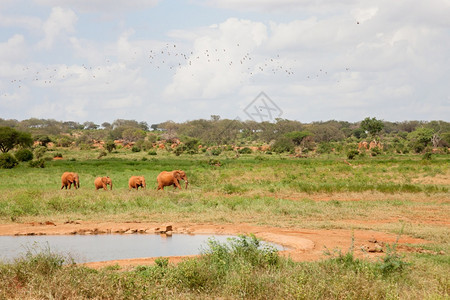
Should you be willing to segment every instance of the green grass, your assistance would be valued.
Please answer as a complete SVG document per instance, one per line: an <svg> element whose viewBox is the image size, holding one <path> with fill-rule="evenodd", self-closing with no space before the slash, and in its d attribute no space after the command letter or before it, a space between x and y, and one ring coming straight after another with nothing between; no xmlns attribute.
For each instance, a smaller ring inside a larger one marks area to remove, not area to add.
<svg viewBox="0 0 450 300"><path fill-rule="evenodd" d="M211 244L211 250L200 257L174 266L161 259L154 265L127 271L110 268L95 270L72 264L51 253L28 256L11 264L0 264L0 298L61 298L74 299L97 298L115 299L136 298L202 299L210 297L260 299L272 298L285 299L396 299L444 299L449 297L450 249L447 224L420 221L448 220L450 213L449 185L444 179L450 176L450 159L446 156L437 156L430 161L422 161L421 156L407 155L389 157L383 156L360 158L351 161L352 167L345 163L343 158L332 155L305 159L298 159L277 155L243 155L238 159L225 151L214 157L221 161L222 167L209 165L210 156L204 154L175 156L161 151L156 155L120 150L99 160L97 151L73 151L60 149L65 160L45 161L46 168L30 168L26 162L11 170L0 169L0 223L43 221L63 222L68 220L119 221L226 223L244 223L292 228L329 229L333 228L373 230L397 234L401 226L404 234L433 242L422 246L445 252L444 255L414 254L372 262L342 255L318 262L297 263L270 253L261 253L252 248L252 241L238 242L239 247ZM156 191L156 177L162 170L185 169L190 183L188 190ZM65 170L80 173L81 189L61 190L60 176ZM128 178L133 175L144 175L148 189L128 191ZM95 190L93 183L96 176L110 176L113 181L113 191ZM400 270L386 273L381 266L388 265L395 266L399 261L408 263Z"/></svg>
<svg viewBox="0 0 450 300"><path fill-rule="evenodd" d="M238 299L395 299L444 299L448 297L449 285L448 265L437 262L430 264L423 255L412 264L396 253L393 245L393 250L374 262L355 258L352 252L337 252L328 259L317 262L296 263L287 258L280 257L275 249L269 246L261 246L258 240L251 236L241 236L223 244L211 239L201 255L197 258L184 260L176 265L170 264L165 258L158 258L154 265L137 267L128 271L123 271L114 266L96 270L73 264L70 259L46 250L34 253L32 248L26 255L9 264L0 263L0 281L2 285L0 292L0 298L71 299L101 298L106 299L141 299L145 298L170 299L206 299L215 298Z"/></svg>

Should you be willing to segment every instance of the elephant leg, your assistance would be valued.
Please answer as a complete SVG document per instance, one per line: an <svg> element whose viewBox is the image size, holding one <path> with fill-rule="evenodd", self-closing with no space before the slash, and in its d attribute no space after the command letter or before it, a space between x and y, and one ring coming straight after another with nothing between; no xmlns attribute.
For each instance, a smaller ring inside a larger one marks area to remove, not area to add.
<svg viewBox="0 0 450 300"><path fill-rule="evenodd" d="M180 190L181 188L181 187L178 180L175 180L174 184L175 190L177 186Z"/></svg>

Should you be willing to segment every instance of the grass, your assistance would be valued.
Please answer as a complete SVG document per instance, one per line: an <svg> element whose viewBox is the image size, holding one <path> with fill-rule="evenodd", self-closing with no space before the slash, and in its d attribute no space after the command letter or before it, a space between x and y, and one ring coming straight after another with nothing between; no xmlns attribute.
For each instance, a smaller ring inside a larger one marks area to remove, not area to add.
<svg viewBox="0 0 450 300"><path fill-rule="evenodd" d="M202 257L173 265L161 258L153 265L126 271L110 268L95 270L72 264L68 260L47 251L31 254L12 263L0 263L0 298L65 298L70 299L103 298L112 299L137 298L200 299L209 297L260 299L272 298L285 299L395 299L444 299L449 297L450 247L446 222L435 222L449 219L449 189L450 165L448 156L441 156L425 161L419 156L407 155L389 157L383 156L360 158L351 161L351 167L340 157L333 156L299 159L276 155L243 155L238 159L226 151L216 157L221 163L220 167L208 164L210 157L203 154L174 156L163 152L156 155L120 150L99 160L97 151L72 151L59 148L65 160L46 161L46 168L31 168L23 163L11 170L0 170L0 223L44 221L62 222L67 220L118 221L229 223L246 223L279 227L361 229L397 233L401 222L405 234L433 242L424 246L445 255L414 253L399 258L394 250L381 260L373 262L357 259L347 253L318 262L297 263L281 257L269 249L265 252L254 247L258 242L250 238L238 240L228 246L212 242ZM189 189L156 191L156 177L161 170L184 169L190 181ZM60 175L65 171L79 172L82 187L78 190L60 190ZM113 179L113 191L94 191L94 177L107 175ZM147 184L146 190L128 190L128 178L133 175L145 175Z"/></svg>
<svg viewBox="0 0 450 300"><path fill-rule="evenodd" d="M449 287L448 283L449 277L444 264L423 264L424 256L417 260L417 265L405 261L394 250L375 262L355 258L351 251L339 254L323 261L311 263L295 263L287 258L280 257L275 249L269 246L262 247L257 239L251 236L240 236L224 244L210 239L208 246L198 258L185 260L175 265L162 258L157 259L155 264L150 266L140 266L128 271L122 271L114 266L96 270L77 265L59 255L46 251L42 253L28 253L10 264L0 264L0 280L3 284L0 290L0 298L41 299L53 298L60 299L84 299L88 298L117 299L141 299L145 298L172 299L208 299L212 298L241 299L396 299L443 299L448 297Z"/></svg>

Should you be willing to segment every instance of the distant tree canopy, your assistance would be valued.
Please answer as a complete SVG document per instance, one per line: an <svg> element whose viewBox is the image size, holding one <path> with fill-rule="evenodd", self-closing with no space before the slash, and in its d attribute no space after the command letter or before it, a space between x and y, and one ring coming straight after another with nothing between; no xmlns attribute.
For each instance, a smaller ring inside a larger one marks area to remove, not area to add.
<svg viewBox="0 0 450 300"><path fill-rule="evenodd" d="M9 127L0 127L0 151L4 153L7 152L17 146L26 147L31 147L33 144L33 140L30 134L25 132L21 132Z"/></svg>
<svg viewBox="0 0 450 300"><path fill-rule="evenodd" d="M373 117L374 118L367 117L361 122L360 127L367 132L373 137L377 136L382 130L384 128L384 124L381 120L377 120L377 119Z"/></svg>
<svg viewBox="0 0 450 300"><path fill-rule="evenodd" d="M68 147L73 145L84 146L89 146L100 141L124 140L125 142L138 143L144 149L149 147L158 140L172 140L176 138L185 142L190 139L197 141L192 143L195 147L186 150L192 152L194 148L199 146L261 144L276 144L278 151L292 151L293 147L300 147L302 151L315 148L318 144L324 152L328 149L326 144L345 141L352 143L381 135L385 137L394 137L400 145L399 149L407 145L416 151L424 151L430 147L447 147L450 143L450 123L443 121L414 121L392 122L378 120L372 117L368 117L359 122L350 122L333 120L307 123L279 118L272 122L257 122L252 120L224 119L217 115L211 115L209 119L200 119L177 123L171 120L160 123L153 123L150 128L147 122L131 120L119 119L112 122L103 122L100 126L93 122L59 121L33 118L21 121L0 119L0 125L2 133L3 146L0 150L4 152L16 146L28 146L30 140L19 134L16 141L12 132L32 134L34 140L45 146L51 141L58 146Z"/></svg>

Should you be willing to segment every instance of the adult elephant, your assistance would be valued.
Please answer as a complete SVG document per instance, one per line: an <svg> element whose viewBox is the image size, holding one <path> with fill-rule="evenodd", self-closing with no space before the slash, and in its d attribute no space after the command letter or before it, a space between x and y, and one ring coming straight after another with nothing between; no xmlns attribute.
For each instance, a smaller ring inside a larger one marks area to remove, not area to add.
<svg viewBox="0 0 450 300"><path fill-rule="evenodd" d="M103 188L105 190L107 190L107 185L110 185L110 189L112 190L112 186L113 187L111 178L108 176L104 177L97 177L94 182L94 183L96 190Z"/></svg>
<svg viewBox="0 0 450 300"><path fill-rule="evenodd" d="M165 186L169 186L173 185L176 190L177 186L180 190L182 188L181 187L179 183L180 179L185 181L185 188L187 189L188 184L188 180L185 172L181 170L175 170L170 172L166 171L162 171L157 177L158 186L157 190L163 190Z"/></svg>
<svg viewBox="0 0 450 300"><path fill-rule="evenodd" d="M66 190L68 186L69 190L70 189L72 184L74 184L75 189L79 188L80 187L80 183L78 174L74 172L64 172L61 177L61 180L62 184L61 189L65 188Z"/></svg>
<svg viewBox="0 0 450 300"><path fill-rule="evenodd" d="M129 180L129 189L130 191L133 187L134 188L138 190L139 187L146 188L146 185L144 176L131 176Z"/></svg>

